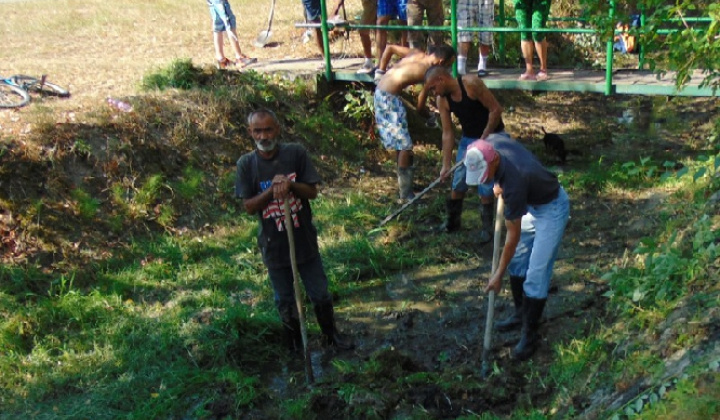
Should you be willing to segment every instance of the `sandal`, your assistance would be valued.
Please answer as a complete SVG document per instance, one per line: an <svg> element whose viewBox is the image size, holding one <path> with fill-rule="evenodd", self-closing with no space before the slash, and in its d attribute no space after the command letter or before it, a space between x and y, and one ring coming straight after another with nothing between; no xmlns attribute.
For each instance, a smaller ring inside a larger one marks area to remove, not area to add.
<svg viewBox="0 0 720 420"><path fill-rule="evenodd" d="M258 60L257 58L243 57L241 58L236 59L235 63L239 68L243 68L248 66L257 62Z"/></svg>
<svg viewBox="0 0 720 420"><path fill-rule="evenodd" d="M216 65L217 69L224 69L233 64L234 63L227 58L225 57L221 58L223 59L217 60Z"/></svg>
<svg viewBox="0 0 720 420"><path fill-rule="evenodd" d="M535 81L536 79L536 75L534 74L523 73L519 78L520 81Z"/></svg>
<svg viewBox="0 0 720 420"><path fill-rule="evenodd" d="M546 71L539 71L536 76L536 80L539 81L545 81L549 79L549 76Z"/></svg>

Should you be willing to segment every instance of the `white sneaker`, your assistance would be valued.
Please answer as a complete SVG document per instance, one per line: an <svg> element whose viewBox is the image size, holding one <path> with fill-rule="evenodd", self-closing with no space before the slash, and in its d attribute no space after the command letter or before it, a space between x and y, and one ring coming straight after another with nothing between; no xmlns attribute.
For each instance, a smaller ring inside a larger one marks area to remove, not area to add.
<svg viewBox="0 0 720 420"><path fill-rule="evenodd" d="M335 26L336 26L348 23L347 22L347 21L343 19L340 15L335 15L327 20L327 23L329 23Z"/></svg>
<svg viewBox="0 0 720 420"><path fill-rule="evenodd" d="M375 68L374 64L373 64L372 60L366 60L362 66L356 73L361 74L368 74L374 72Z"/></svg>

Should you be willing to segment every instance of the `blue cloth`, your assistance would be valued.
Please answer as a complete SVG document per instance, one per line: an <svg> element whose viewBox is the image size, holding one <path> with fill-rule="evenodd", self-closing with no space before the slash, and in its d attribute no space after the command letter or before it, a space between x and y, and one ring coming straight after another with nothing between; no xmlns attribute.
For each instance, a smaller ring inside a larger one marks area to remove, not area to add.
<svg viewBox="0 0 720 420"><path fill-rule="evenodd" d="M228 31L231 29L235 29L236 25L236 18L227 0L207 0L212 21L213 23L213 32L221 32ZM225 20L227 20L227 28L226 24Z"/></svg>
<svg viewBox="0 0 720 420"><path fill-rule="evenodd" d="M543 299L547 298L552 272L559 248L569 216L570 205L569 198L561 186L557 198L546 204L536 205L528 205L528 212L534 218L532 221L535 231L527 258L527 264L526 279L524 285L524 292L527 297L538 299ZM518 258L518 264L523 261L524 255ZM518 270L522 267L516 266L513 270ZM525 246L530 241L526 238ZM521 253L526 254L524 250L520 249Z"/></svg>
<svg viewBox="0 0 720 420"><path fill-rule="evenodd" d="M375 89L374 97L374 101L376 125L383 144L386 149L393 150L413 150L413 145L408 128L407 113L400 97L384 91L380 89Z"/></svg>
<svg viewBox="0 0 720 420"><path fill-rule="evenodd" d="M302 2L305 12L307 20L311 22L318 22L321 18L321 4L320 0L302 0Z"/></svg>
<svg viewBox="0 0 720 420"><path fill-rule="evenodd" d="M514 255L508 266L508 272L510 276L525 277L526 275L530 257L535 237L534 217L529 212L521 218L521 236Z"/></svg>
<svg viewBox="0 0 720 420"><path fill-rule="evenodd" d="M397 18L398 20L405 21L407 20L407 0L378 0L377 16L380 17L387 16L391 16L391 18Z"/></svg>

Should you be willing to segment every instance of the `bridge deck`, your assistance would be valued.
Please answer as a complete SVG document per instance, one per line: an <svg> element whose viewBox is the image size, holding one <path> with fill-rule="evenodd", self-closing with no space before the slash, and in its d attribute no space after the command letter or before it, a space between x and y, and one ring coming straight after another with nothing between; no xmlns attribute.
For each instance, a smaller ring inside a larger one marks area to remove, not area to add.
<svg viewBox="0 0 720 420"><path fill-rule="evenodd" d="M540 91L559 91L604 93L606 88L605 77L605 70L550 69L551 80L540 82L518 81L521 69L491 69L488 76L483 79L486 85L492 89L514 89ZM703 77L700 71L695 72L689 83L681 90L675 89L674 74L669 72L661 77L646 70L618 69L613 72L612 81L612 93L619 94L683 96L718 96L720 91L713 92L711 87L699 87ZM319 70L322 60L290 59L255 64L248 68L261 72L272 72L302 74L324 74L324 70ZM363 58L342 58L332 60L332 76L334 80L342 81L373 82L372 75L355 73L362 66Z"/></svg>

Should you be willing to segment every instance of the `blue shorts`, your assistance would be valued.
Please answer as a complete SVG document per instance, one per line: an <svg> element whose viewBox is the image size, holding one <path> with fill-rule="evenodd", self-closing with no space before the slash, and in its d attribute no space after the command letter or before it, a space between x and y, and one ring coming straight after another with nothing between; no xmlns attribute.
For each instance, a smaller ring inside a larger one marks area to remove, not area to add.
<svg viewBox="0 0 720 420"><path fill-rule="evenodd" d="M375 116L378 131L383 144L386 149L398 150L412 150L413 146L408 128L407 113L400 97L375 88L374 100Z"/></svg>
<svg viewBox="0 0 720 420"><path fill-rule="evenodd" d="M224 32L224 31L236 28L236 18L227 0L208 0L208 2L211 18L213 22L213 32ZM227 28L225 20L227 20Z"/></svg>
<svg viewBox="0 0 720 420"><path fill-rule="evenodd" d="M302 2L305 12L307 20L311 22L318 22L321 18L321 4L320 0L302 0Z"/></svg>
<svg viewBox="0 0 720 420"><path fill-rule="evenodd" d="M403 21L407 21L407 0L378 0L377 11L377 16L379 17L388 16L395 17L399 20Z"/></svg>
<svg viewBox="0 0 720 420"><path fill-rule="evenodd" d="M452 185L452 190L461 193L467 192L470 189L466 183L466 169L464 165L461 165L454 173ZM463 136L460 141L456 161L457 162L463 161L467 150L467 147L478 139ZM488 179L485 184L481 184L477 186L478 195L482 197L494 197L493 188L494 183L492 179ZM494 133L510 137L506 132Z"/></svg>

